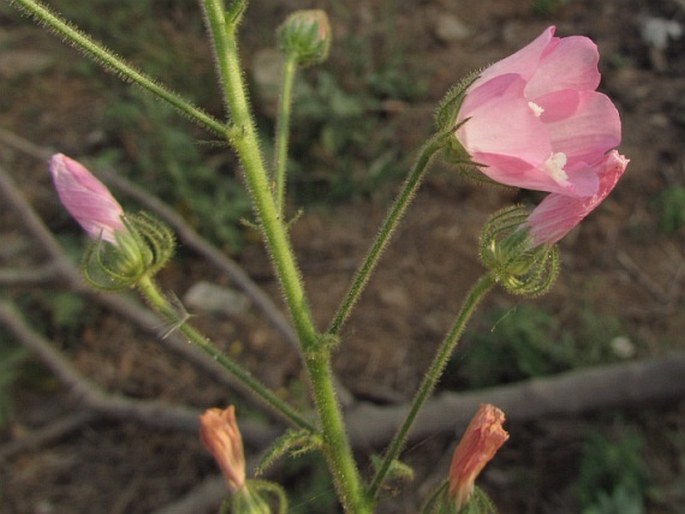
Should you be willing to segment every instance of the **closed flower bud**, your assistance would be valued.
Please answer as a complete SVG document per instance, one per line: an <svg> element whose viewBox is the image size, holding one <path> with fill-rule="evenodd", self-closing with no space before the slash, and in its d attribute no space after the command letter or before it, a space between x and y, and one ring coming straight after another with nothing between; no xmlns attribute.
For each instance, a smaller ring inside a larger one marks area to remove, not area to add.
<svg viewBox="0 0 685 514"><path fill-rule="evenodd" d="M306 66L321 63L327 59L331 41L331 30L327 15L323 10L301 10L290 15L277 31L278 39L281 50L288 56L293 56L300 66Z"/></svg>
<svg viewBox="0 0 685 514"><path fill-rule="evenodd" d="M124 214L123 209L104 184L99 181L91 172L78 162L62 154L56 154L51 157L49 166L57 192L63 205L91 238L104 240L112 244L116 244L115 233L126 231L122 218Z"/></svg>
<svg viewBox="0 0 685 514"><path fill-rule="evenodd" d="M91 172L78 162L61 154L55 154L50 161L50 169L57 192L63 205L94 241L86 253L83 265L84 276L95 287L111 290L133 286L144 276L152 276L166 263L173 253L175 245L174 235L166 225L146 214L127 215L108 189Z"/></svg>

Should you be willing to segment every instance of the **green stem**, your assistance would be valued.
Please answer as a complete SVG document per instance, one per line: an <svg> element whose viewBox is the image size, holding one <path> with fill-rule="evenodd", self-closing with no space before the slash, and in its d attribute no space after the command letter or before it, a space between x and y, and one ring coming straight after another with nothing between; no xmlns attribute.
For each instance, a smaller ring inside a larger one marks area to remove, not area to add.
<svg viewBox="0 0 685 514"><path fill-rule="evenodd" d="M293 86L297 68L297 58L295 54L291 53L286 56L286 59L283 69L283 75L282 88L279 103L275 140L274 169L274 177L276 185L276 206L282 218L284 214L284 201L286 185L286 171L291 109L292 104Z"/></svg>
<svg viewBox="0 0 685 514"><path fill-rule="evenodd" d="M13 0L41 23L58 33L69 43L82 51L97 63L119 75L124 81L133 83L162 99L187 116L205 127L220 136L225 137L226 129L222 123L200 109L179 95L165 88L143 73L135 69L113 53L67 22L51 12L48 8L33 0Z"/></svg>
<svg viewBox="0 0 685 514"><path fill-rule="evenodd" d="M375 240L364 261L358 270L348 291L341 303L328 329L328 333L335 335L339 333L342 327L362 293L384 250L398 224L417 190L433 156L437 151L444 147L443 135L437 135L425 143L413 168L405 181L401 190L390 210Z"/></svg>
<svg viewBox="0 0 685 514"><path fill-rule="evenodd" d="M223 353L186 321L180 319L177 311L160 291L158 287L152 279L146 276L138 282L137 287L141 293L155 310L171 322L178 325L179 330L194 344L210 356L268 405L294 425L315 432L316 428L300 414L275 395L241 366Z"/></svg>
<svg viewBox="0 0 685 514"><path fill-rule="evenodd" d="M370 488L370 496L375 497L378 493L381 485L394 460L397 459L406 441L407 437L419 411L432 392L436 384L440 378L449 359L457 345L466 326L476 307L494 285L496 281L491 274L487 273L478 280L467 296L452 327L441 344L416 394L409 411L402 425L398 430L385 453L383 461L372 481Z"/></svg>
<svg viewBox="0 0 685 514"><path fill-rule="evenodd" d="M329 351L321 351L310 354L307 358L307 367L317 407L321 421L324 438L324 453L341 501L346 512L354 514L370 514L372 510L372 504L363 487L345 428L341 412L332 381L332 374Z"/></svg>
<svg viewBox="0 0 685 514"><path fill-rule="evenodd" d="M371 512L344 428L341 411L331 382L330 355L315 327L293 251L289 242L286 228L274 201L249 106L239 60L236 36L236 22L227 23L219 0L203 0L210 27L213 33L219 64L219 69L224 87L225 98L231 113L233 126L229 132L229 140L242 162L245 176L265 238L266 246L273 259L274 266L305 355L304 360L310 380L323 431L324 452L342 504L347 512L365 514Z"/></svg>

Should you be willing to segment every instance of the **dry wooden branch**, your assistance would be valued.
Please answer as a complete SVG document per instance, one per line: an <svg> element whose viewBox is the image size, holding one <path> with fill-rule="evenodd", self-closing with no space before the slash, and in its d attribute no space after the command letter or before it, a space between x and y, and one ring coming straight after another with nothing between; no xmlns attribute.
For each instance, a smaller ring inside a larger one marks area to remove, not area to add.
<svg viewBox="0 0 685 514"><path fill-rule="evenodd" d="M31 451L59 440L65 437L71 433L79 430L86 424L97 418L95 412L83 411L70 413L62 418L56 420L45 426L32 431L18 439L11 441L0 448L0 462L4 461L19 453Z"/></svg>
<svg viewBox="0 0 685 514"><path fill-rule="evenodd" d="M40 285L59 280L59 268L52 264L48 264L39 267L15 269L4 268L0 270L0 286L8 287L17 286L23 286L23 287Z"/></svg>
<svg viewBox="0 0 685 514"><path fill-rule="evenodd" d="M63 355L58 351L41 335L30 328L12 305L7 301L0 301L0 322L24 345L48 367L63 384L67 386L72 396L85 408L103 417L136 422L148 426L168 430L196 431L198 427L198 420L201 410L183 406L173 405L166 402L154 400L134 400L120 395L107 393L91 381L81 375ZM246 420L245 439L246 443L254 447L263 447L277 435L277 430L259 423Z"/></svg>
<svg viewBox="0 0 685 514"><path fill-rule="evenodd" d="M550 417L576 416L581 414L616 408L633 408L646 405L658 405L674 400L685 399L685 354L676 353L664 357L576 370L549 377L532 379L528 381L465 393L444 392L429 400L416 421L411 437L415 439L421 439L438 433L461 432L481 403L492 403L503 410L510 421L522 421ZM395 406L385 407L361 404L346 417L350 433L357 446L380 447L388 441L395 429L404 418L408 406Z"/></svg>

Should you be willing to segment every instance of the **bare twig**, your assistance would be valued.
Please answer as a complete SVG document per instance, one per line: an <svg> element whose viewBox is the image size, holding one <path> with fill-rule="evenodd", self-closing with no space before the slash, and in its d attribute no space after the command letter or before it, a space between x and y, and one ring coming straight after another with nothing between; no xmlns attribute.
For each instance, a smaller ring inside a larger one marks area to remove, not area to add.
<svg viewBox="0 0 685 514"><path fill-rule="evenodd" d="M0 285L7 287L18 286L33 286L47 283L47 282L60 280L59 272L59 268L53 264L49 264L38 267L10 269L8 268L0 269Z"/></svg>
<svg viewBox="0 0 685 514"><path fill-rule="evenodd" d="M110 169L103 174L105 181L143 205L152 211L174 228L178 237L187 246L192 248L233 280L252 300L264 314L268 321L298 350L299 344L296 335L290 324L271 299L245 272L237 263L225 255L195 231L183 218L161 201L146 192ZM9 131L0 128L0 140L29 155L46 162L52 153L24 139ZM36 235L42 235L40 231L36 232L32 231ZM51 244L51 250L57 249Z"/></svg>
<svg viewBox="0 0 685 514"><path fill-rule="evenodd" d="M103 417L132 421L154 428L187 431L196 431L198 427L198 418L200 410L155 400L134 400L120 395L106 393L98 386L80 374L65 357L50 344L44 337L28 327L20 315L8 301L0 301L0 321L11 333L49 368L61 382L67 386L72 396L84 407ZM248 420L241 424L245 427L244 437L247 443L255 447L263 447L275 437L277 432L273 429L262 424Z"/></svg>
<svg viewBox="0 0 685 514"><path fill-rule="evenodd" d="M461 431L480 404L486 402L495 404L506 412L510 421L521 421L549 417L571 416L613 408L635 408L646 404L656 405L685 397L685 382L680 379L685 373L685 354L674 354L666 357L574 371L547 378L534 379L526 382L461 394L445 392L430 400L417 420L411 439L417 439ZM43 337L28 328L16 311L6 302L0 302L0 321L24 344L30 349L67 385L84 406L99 415L112 418L131 420L153 427L194 432L197 428L197 411L156 401L137 401L105 393L78 373ZM361 448L381 447L392 436L398 423L402 420L407 406L385 407L360 403L346 417L354 447ZM241 424L247 442L256 448L262 448L276 435L272 429L244 420ZM209 481L212 494L203 489L204 501L216 502L224 492L215 481ZM191 510L174 510L172 505L160 512L191 512ZM181 499L180 505L192 504L191 497Z"/></svg>
<svg viewBox="0 0 685 514"><path fill-rule="evenodd" d="M461 431L481 403L491 403L502 409L510 421L522 421L554 416L575 416L590 412L614 408L634 408L643 405L654 405L685 398L685 354L677 353L664 357L577 370L548 377L466 393L444 392L429 400L419 416L412 433L412 439L420 439L440 433ZM361 404L346 417L351 436L356 446L378 447L383 445L393 434L396 427L404 418L408 406L395 406L385 407Z"/></svg>
<svg viewBox="0 0 685 514"><path fill-rule="evenodd" d="M4 128L0 127L0 139L3 143L20 151L25 154L33 157L39 160L47 161L53 152L35 144L27 140Z"/></svg>
<svg viewBox="0 0 685 514"><path fill-rule="evenodd" d="M619 251L617 254L617 259L622 266L648 291L649 291L658 302L662 304L669 304L672 300L672 296L666 292L664 288L656 283L648 275L627 253L623 251Z"/></svg>
<svg viewBox="0 0 685 514"><path fill-rule="evenodd" d="M0 448L0 462L6 460L19 453L31 451L61 439L74 432L80 429L86 424L97 418L96 413L89 411L79 411L69 414L55 421L44 427L39 428L20 438L12 441Z"/></svg>
<svg viewBox="0 0 685 514"><path fill-rule="evenodd" d="M5 169L0 165L0 193L4 199L6 205L16 211L25 226L37 240L52 260L53 265L57 267L67 280L80 282L80 277L77 271L65 255L60 245L39 217L31 206L24 198Z"/></svg>
<svg viewBox="0 0 685 514"><path fill-rule="evenodd" d="M155 511L153 514L189 514L203 512L216 511L221 502L227 495L226 481L220 476L212 476L205 479L188 493L177 500Z"/></svg>

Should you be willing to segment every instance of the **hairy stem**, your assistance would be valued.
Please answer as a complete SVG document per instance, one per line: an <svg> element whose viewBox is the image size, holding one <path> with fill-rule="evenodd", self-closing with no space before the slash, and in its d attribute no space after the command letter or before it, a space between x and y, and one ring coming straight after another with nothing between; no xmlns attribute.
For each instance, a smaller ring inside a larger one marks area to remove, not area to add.
<svg viewBox="0 0 685 514"><path fill-rule="evenodd" d="M396 198L385 220L364 261L358 270L346 295L343 299L328 329L329 334L338 334L361 295L384 250L418 188L432 158L434 154L444 146L442 140L443 136L435 136L424 145L414 166L404 183L402 189Z"/></svg>
<svg viewBox="0 0 685 514"><path fill-rule="evenodd" d="M48 8L33 0L12 0L33 17L63 38L66 42L82 51L95 62L118 75L126 82L133 83L163 100L188 117L221 137L225 137L226 131L224 124L217 120L176 93L171 91L143 73L137 70L104 46L91 38L80 30L51 12Z"/></svg>
<svg viewBox="0 0 685 514"><path fill-rule="evenodd" d="M375 497L378 493L383 482L394 460L397 459L406 441L407 437L419 411L432 392L442 374L449 359L457 345L464 330L473 313L480 302L495 284L495 280L489 272L478 280L467 296L452 327L441 344L415 396L409 411L402 425L398 430L385 453L383 461L372 481L370 488L370 496Z"/></svg>
<svg viewBox="0 0 685 514"><path fill-rule="evenodd" d="M297 60L295 54L290 54L286 56L283 71L283 78L277 120L275 139L274 171L276 206L283 219L284 213L284 202L286 186L286 171L289 136L291 107L292 103L293 86L297 68Z"/></svg>
<svg viewBox="0 0 685 514"><path fill-rule="evenodd" d="M274 410L279 413L293 425L315 432L316 428L298 412L284 402L265 386L252 376L249 372L218 349L211 342L184 319L178 311L160 291L158 287L150 277L144 277L137 285L139 291L156 311L172 323L187 337L189 341L205 352L234 376L258 397Z"/></svg>
<svg viewBox="0 0 685 514"><path fill-rule="evenodd" d="M347 512L365 514L371 511L343 424L342 413L333 387L329 352L316 330L293 250L288 238L286 227L274 200L249 105L239 60L236 33L239 16L227 20L220 0L203 0L208 21L217 52L218 66L224 88L225 99L230 110L233 124L228 133L228 140L237 153L243 165L244 173L264 235L267 248L273 258L274 268L279 280L305 356L304 361L310 380L323 433L324 452L342 504Z"/></svg>

